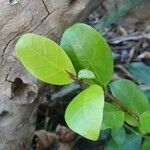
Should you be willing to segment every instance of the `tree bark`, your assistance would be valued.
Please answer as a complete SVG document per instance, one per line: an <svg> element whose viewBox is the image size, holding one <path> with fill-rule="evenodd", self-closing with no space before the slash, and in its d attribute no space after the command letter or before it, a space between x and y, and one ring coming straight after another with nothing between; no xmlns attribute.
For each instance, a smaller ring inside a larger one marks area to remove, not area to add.
<svg viewBox="0 0 150 150"><path fill-rule="evenodd" d="M100 4L102 0L0 0L0 150L20 150L29 149L31 140L34 134L35 128L36 114L38 105L43 94L45 85L36 79L27 72L16 58L14 49L17 39L24 33L31 32L43 35L48 37L58 42L61 35L64 30L70 25L74 22L83 20L88 13L92 9Z"/></svg>

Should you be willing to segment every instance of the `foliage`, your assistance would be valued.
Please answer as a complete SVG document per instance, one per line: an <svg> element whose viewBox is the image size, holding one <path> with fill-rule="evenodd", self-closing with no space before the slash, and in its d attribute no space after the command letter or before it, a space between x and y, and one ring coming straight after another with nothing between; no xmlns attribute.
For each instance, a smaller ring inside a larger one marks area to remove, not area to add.
<svg viewBox="0 0 150 150"><path fill-rule="evenodd" d="M132 111L137 115L140 115L142 112L150 110L150 106L146 97L142 91L140 91L139 87L131 81L124 79L120 79L122 80L115 81L110 84L110 88L112 92L113 95L117 98L124 104L129 107L127 108ZM136 99L136 104L135 102Z"/></svg>
<svg viewBox="0 0 150 150"><path fill-rule="evenodd" d="M131 81L123 79L115 81L109 84L113 73L113 60L110 48L105 40L99 33L89 26L81 23L78 23L68 28L63 34L60 46L53 41L45 37L29 33L22 36L16 44L16 53L18 57L29 72L39 79L45 82L58 85L67 84L76 81L81 84L85 84L90 87L85 89L71 101L66 110L65 117L66 122L71 129L81 135L89 139L94 141L98 139L101 130L111 129L111 139L106 145L105 149L113 149L113 147L124 150L129 149L140 149L142 138L145 138L145 134L150 133L150 106L147 98L137 85ZM149 146L146 138L143 147ZM105 102L103 101L105 96Z"/></svg>
<svg viewBox="0 0 150 150"><path fill-rule="evenodd" d="M24 35L19 39L19 40L16 45L16 53L19 58L23 64L27 69L32 74L39 79L43 81L48 83L60 85L64 84L68 84L72 82L73 82L73 80L69 78L68 74L67 74L66 70L70 72L75 74L75 71L73 66L70 60L61 47L51 40L45 37L29 33Z"/></svg>
<svg viewBox="0 0 150 150"><path fill-rule="evenodd" d="M103 115L104 98L104 94L102 89L100 86L96 85L91 85L91 86L83 91L73 99L69 105L66 110L65 119L69 127L74 130L78 133L85 137L89 139L96 140L98 139L100 131L100 126L102 121ZM86 124L86 129L85 127Z"/></svg>
<svg viewBox="0 0 150 150"><path fill-rule="evenodd" d="M113 61L111 52L110 48L107 43L104 39L99 33L89 26L84 24L76 24L69 28L64 32L64 33L62 37L61 44L61 46L65 51L71 60L77 72L83 69L87 68L95 74L96 78L92 80L94 82L101 85L102 86L106 86L110 81L112 77L113 69Z"/></svg>

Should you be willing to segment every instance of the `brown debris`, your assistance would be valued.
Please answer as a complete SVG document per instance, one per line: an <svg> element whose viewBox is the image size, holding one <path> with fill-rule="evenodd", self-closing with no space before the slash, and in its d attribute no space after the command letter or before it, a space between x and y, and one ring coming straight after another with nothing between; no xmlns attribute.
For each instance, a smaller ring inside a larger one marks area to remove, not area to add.
<svg viewBox="0 0 150 150"><path fill-rule="evenodd" d="M36 146L37 150L49 150L50 149L50 145L54 142L58 140L58 136L54 133L50 133L44 130L38 130L40 131L36 131L35 135L37 136L37 145Z"/></svg>

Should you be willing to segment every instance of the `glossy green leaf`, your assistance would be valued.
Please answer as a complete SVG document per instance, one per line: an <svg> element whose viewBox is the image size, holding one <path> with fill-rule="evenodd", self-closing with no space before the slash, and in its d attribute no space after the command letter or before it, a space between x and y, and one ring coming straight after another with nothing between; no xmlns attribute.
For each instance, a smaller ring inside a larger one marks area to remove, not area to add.
<svg viewBox="0 0 150 150"><path fill-rule="evenodd" d="M110 84L110 88L112 92L113 95L120 100L123 104L127 106L129 110L133 112L138 115L139 115L145 111L150 110L150 106L148 101L146 97L142 91L140 90L138 86L131 81L123 79L115 81Z"/></svg>
<svg viewBox="0 0 150 150"><path fill-rule="evenodd" d="M123 127L121 128L120 128L116 130L112 131L112 138L117 144L119 146L123 144L126 138L126 133Z"/></svg>
<svg viewBox="0 0 150 150"><path fill-rule="evenodd" d="M95 78L95 74L91 71L87 69L82 69L84 70L80 70L78 74L78 78L83 79L94 79Z"/></svg>
<svg viewBox="0 0 150 150"><path fill-rule="evenodd" d="M136 79L141 83L148 84L150 84L150 67L141 62L137 62L133 63L126 65L126 67L129 71L135 78Z"/></svg>
<svg viewBox="0 0 150 150"><path fill-rule="evenodd" d="M29 33L24 35L19 39L19 40L16 45L16 53L18 57L28 71L37 78L47 83L49 83L59 85L68 84L72 82L73 82L73 80L69 78L69 76L66 71L66 70L74 74L75 74L75 71L73 66L69 58L65 53L61 47L51 40L47 38L42 36Z"/></svg>
<svg viewBox="0 0 150 150"><path fill-rule="evenodd" d="M83 91L78 95L74 98L68 106L65 113L65 119L67 124L72 130L88 139L95 141L96 140L99 138L100 129L103 116L104 99L104 95L103 91L101 87L97 85L91 85L91 86Z"/></svg>
<svg viewBox="0 0 150 150"><path fill-rule="evenodd" d="M113 69L113 60L111 51L109 46L103 37L95 30L91 27L87 25L82 23L79 23L72 26L65 31L62 37L61 43L61 47L63 48L70 58L77 72L84 68L87 68L93 72L97 78L92 80L98 84L105 86L109 83L112 77Z"/></svg>
<svg viewBox="0 0 150 150"><path fill-rule="evenodd" d="M142 137L135 134L127 134L126 139L121 149L122 150L141 150Z"/></svg>
<svg viewBox="0 0 150 150"><path fill-rule="evenodd" d="M150 111L147 111L145 112L140 115L140 125L141 123L140 129L143 134L150 133Z"/></svg>
<svg viewBox="0 0 150 150"><path fill-rule="evenodd" d="M146 139L145 138L143 145L142 150L150 150L150 138Z"/></svg>
<svg viewBox="0 0 150 150"><path fill-rule="evenodd" d="M103 116L102 126L101 129L104 130L108 128L113 129L111 130L116 130L122 127L124 123L125 115L124 117L124 112L121 111L118 107L106 102L105 101Z"/></svg>

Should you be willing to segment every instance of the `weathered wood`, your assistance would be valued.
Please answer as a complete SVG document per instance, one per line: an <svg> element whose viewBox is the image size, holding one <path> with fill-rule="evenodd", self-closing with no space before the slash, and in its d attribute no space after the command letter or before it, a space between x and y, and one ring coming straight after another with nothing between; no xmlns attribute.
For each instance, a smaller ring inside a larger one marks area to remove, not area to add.
<svg viewBox="0 0 150 150"><path fill-rule="evenodd" d="M34 133L35 127L36 113L37 107L44 90L44 84L38 81L25 70L20 63L16 58L14 50L14 46L16 42L20 35L27 32L31 32L39 34L44 35L58 41L62 33L66 27L74 22L83 20L90 10L101 2L101 0L0 0L0 150L18 150L29 149L30 143Z"/></svg>

